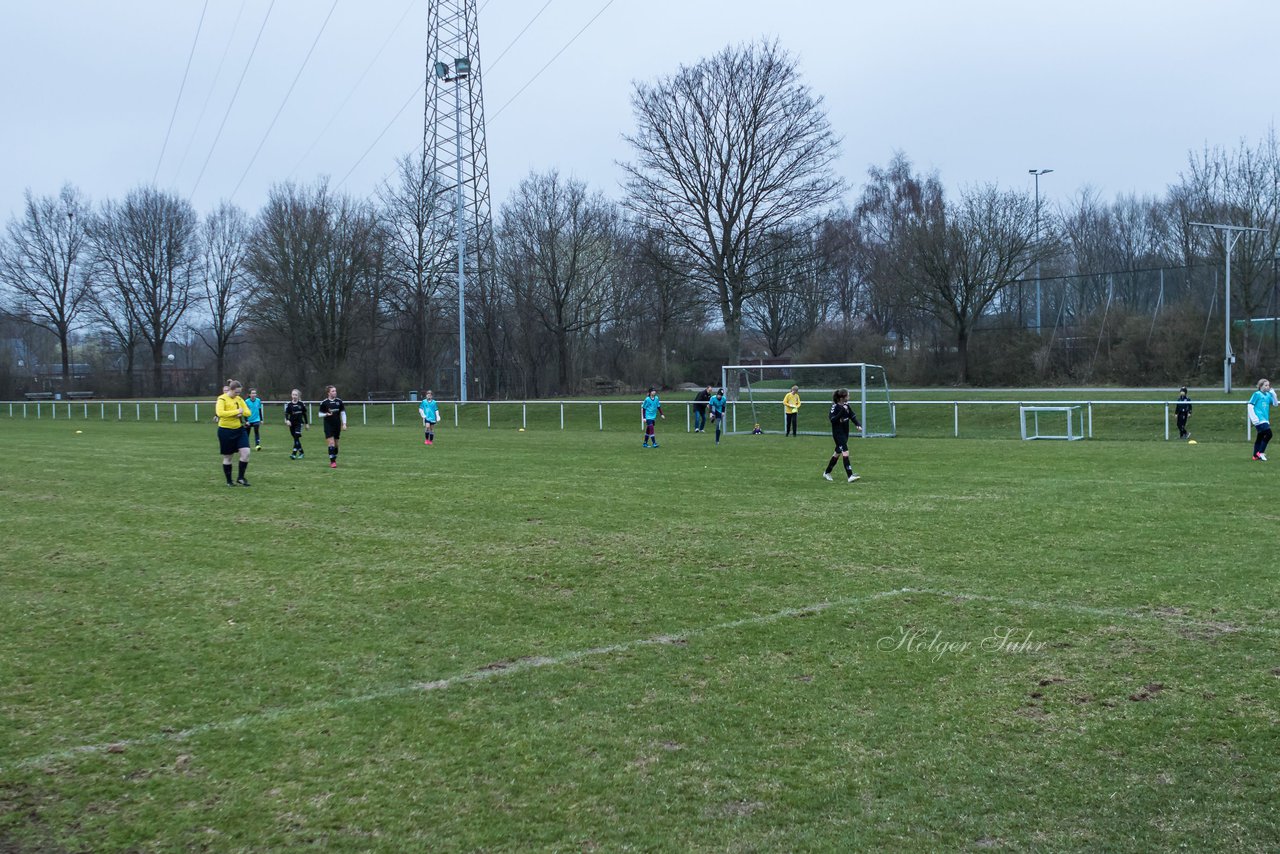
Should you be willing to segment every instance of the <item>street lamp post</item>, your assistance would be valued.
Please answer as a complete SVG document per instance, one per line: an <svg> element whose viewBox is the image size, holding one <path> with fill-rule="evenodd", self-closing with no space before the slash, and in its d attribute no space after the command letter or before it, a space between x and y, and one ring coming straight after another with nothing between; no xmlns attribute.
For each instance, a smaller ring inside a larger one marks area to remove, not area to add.
<svg viewBox="0 0 1280 854"><path fill-rule="evenodd" d="M459 402L467 402L465 296L465 237L462 163L461 84L470 74L470 62L468 57L454 58L452 65L439 61L435 63L435 73L440 80L455 83L456 186L457 288L458 292L459 354Z"/></svg>
<svg viewBox="0 0 1280 854"><path fill-rule="evenodd" d="M1039 191L1039 176L1051 173L1054 169L1032 169L1028 172L1035 177L1035 206L1034 210L1035 226L1035 233L1034 237L1035 243L1039 244L1039 216L1040 212ZM1037 249L1036 270L1036 324L1037 334L1042 334L1041 317L1041 295L1040 262Z"/></svg>

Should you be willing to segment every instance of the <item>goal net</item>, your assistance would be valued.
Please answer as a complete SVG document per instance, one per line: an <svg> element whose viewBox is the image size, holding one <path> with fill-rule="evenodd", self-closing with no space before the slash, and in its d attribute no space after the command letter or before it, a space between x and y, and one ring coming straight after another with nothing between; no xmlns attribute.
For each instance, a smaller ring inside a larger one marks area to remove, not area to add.
<svg viewBox="0 0 1280 854"><path fill-rule="evenodd" d="M830 435L829 411L835 388L848 388L849 402L863 427L863 432L851 431L851 436L890 437L896 435L896 418L886 374L882 366L864 363L833 363L829 364L757 365L727 365L722 367L721 384L730 400L724 429L727 434L751 434L758 424L761 433L783 434L787 426L782 398L796 385L802 404L797 417L797 432L806 435Z"/></svg>

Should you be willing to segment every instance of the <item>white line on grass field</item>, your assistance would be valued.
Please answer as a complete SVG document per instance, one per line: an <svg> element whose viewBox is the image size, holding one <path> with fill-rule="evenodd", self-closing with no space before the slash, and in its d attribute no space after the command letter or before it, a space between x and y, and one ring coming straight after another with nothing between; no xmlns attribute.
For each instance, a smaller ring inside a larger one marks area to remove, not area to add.
<svg viewBox="0 0 1280 854"><path fill-rule="evenodd" d="M210 732L238 730L300 714L319 712L422 692L440 691L458 685L483 681L501 676L508 676L535 669L568 664L592 657L605 656L651 646L668 645L715 632L771 623L786 618L819 613L832 609L860 604L913 592L903 589L832 601L826 601L799 608L792 608L690 630L575 651L552 657L531 657L491 664L477 670L430 682L419 682L357 696L320 701L243 715L225 720L205 723L182 730L104 743L81 745L20 760L11 767L22 768L37 767L51 762L157 744L182 741Z"/></svg>
<svg viewBox="0 0 1280 854"><path fill-rule="evenodd" d="M1216 630L1280 635L1280 631L1268 627L1231 625L1226 623L1186 618L1179 615L1118 608L1103 608L1067 603L1058 603L926 588L900 588L857 597L822 602L684 631L574 651L551 657L530 657L494 663L473 671L429 682L419 682L357 696L320 701L243 715L222 721L209 722L182 730L104 743L82 745L25 759L0 769L37 767L51 762L161 743L183 741L209 732L238 730L300 714L319 712L422 692L431 692L542 668L569 664L588 658L611 655L651 646L668 645L716 632L775 622L784 619L911 594L975 601L1041 610L1073 612L1095 617L1133 619Z"/></svg>

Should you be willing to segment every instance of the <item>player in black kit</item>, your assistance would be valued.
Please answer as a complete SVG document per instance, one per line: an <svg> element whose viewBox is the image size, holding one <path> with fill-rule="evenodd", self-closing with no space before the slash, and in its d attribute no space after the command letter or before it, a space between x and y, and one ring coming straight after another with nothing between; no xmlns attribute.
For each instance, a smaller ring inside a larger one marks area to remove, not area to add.
<svg viewBox="0 0 1280 854"><path fill-rule="evenodd" d="M292 389L290 401L284 405L284 416L288 427L293 438L293 448L290 455L291 459L302 459L304 455L301 440L302 431L309 428L309 418L307 406L301 402L299 389Z"/></svg>
<svg viewBox="0 0 1280 854"><path fill-rule="evenodd" d="M847 389L841 388L833 392L833 403L829 413L835 449L823 474L824 480L833 481L831 474L838 460L843 459L844 468L847 475L847 481L851 483L859 479L859 475L853 472L849 458L848 443L851 424L861 432L862 428L848 403L849 393Z"/></svg>
<svg viewBox="0 0 1280 854"><path fill-rule="evenodd" d="M319 410L321 416L329 452L329 468L337 468L337 458L339 451L339 441L341 434L347 427L347 419L344 402L338 397L335 385L330 385L326 387L327 397L320 403Z"/></svg>

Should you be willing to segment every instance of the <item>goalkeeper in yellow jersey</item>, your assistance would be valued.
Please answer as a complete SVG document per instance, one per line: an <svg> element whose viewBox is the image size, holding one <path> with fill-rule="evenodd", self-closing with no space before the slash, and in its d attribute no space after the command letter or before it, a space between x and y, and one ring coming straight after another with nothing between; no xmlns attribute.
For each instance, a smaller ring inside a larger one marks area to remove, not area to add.
<svg viewBox="0 0 1280 854"><path fill-rule="evenodd" d="M783 402L786 420L786 436L798 436L798 411L802 404L800 399L798 385L793 385L790 390L783 398Z"/></svg>

